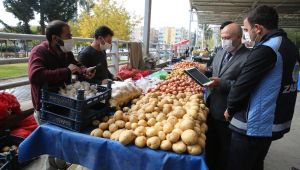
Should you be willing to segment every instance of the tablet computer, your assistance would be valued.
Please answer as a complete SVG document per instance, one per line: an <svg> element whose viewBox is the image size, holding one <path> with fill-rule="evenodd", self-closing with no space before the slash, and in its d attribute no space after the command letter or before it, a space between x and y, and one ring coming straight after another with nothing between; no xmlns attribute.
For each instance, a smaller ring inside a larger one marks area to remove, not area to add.
<svg viewBox="0 0 300 170"><path fill-rule="evenodd" d="M194 68L185 69L185 73L188 75L200 85L202 86L206 86L210 85L213 81L212 81L202 73L198 69L194 67Z"/></svg>

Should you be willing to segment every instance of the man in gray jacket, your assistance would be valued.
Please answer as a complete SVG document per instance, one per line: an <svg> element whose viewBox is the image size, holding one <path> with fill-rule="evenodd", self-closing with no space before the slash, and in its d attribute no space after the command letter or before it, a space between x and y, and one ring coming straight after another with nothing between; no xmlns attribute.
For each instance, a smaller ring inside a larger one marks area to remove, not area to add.
<svg viewBox="0 0 300 170"><path fill-rule="evenodd" d="M209 128L207 134L206 162L210 170L222 170L226 169L227 165L226 164L230 145L231 133L228 126L229 124L224 117L224 112L227 107L227 97L229 93L231 87L235 81L239 74L249 54L249 50L241 43L242 35L242 29L239 25L235 23L231 23L223 28L221 32L222 44L222 49L218 51L215 57L212 65L213 67L213 77L209 78L214 82L208 86L211 90L211 93L208 98L208 104L210 111L207 122Z"/></svg>

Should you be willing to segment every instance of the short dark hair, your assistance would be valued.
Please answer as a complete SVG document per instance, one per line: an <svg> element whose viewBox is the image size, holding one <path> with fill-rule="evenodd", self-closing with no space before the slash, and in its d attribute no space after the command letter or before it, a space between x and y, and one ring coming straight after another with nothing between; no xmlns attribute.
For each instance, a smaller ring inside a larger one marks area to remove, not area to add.
<svg viewBox="0 0 300 170"><path fill-rule="evenodd" d="M45 31L46 37L49 43L50 42L52 41L52 35L54 35L61 36L61 35L63 31L63 27L68 26L69 26L68 24L62 21L58 20L53 20L55 21L51 21L47 26Z"/></svg>
<svg viewBox="0 0 300 170"><path fill-rule="evenodd" d="M222 23L220 27L220 31L221 30L228 25L234 23L233 21L226 21Z"/></svg>
<svg viewBox="0 0 300 170"><path fill-rule="evenodd" d="M246 18L251 26L253 27L256 23L257 24L261 25L270 30L278 28L278 23L279 21L278 14L275 8L266 5L262 5L257 7L256 8L249 12Z"/></svg>
<svg viewBox="0 0 300 170"><path fill-rule="evenodd" d="M101 26L96 29L95 33L94 38L98 38L100 36L105 37L109 35L112 36L114 36L114 32L107 26L103 25L105 26Z"/></svg>

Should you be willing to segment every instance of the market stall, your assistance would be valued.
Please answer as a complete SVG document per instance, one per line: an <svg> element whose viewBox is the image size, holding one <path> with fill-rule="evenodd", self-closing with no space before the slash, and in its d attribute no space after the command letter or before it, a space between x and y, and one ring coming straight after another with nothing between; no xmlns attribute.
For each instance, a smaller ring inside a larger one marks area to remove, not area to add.
<svg viewBox="0 0 300 170"><path fill-rule="evenodd" d="M42 120L49 122L41 126L35 131L19 146L19 161L25 161L44 154L48 154L74 164L79 164L91 169L127 169L207 169L204 159L205 142L206 138L205 133L207 129L206 120L208 109L205 105L203 88L184 73L184 69L194 67L204 71L204 65L195 62L183 61L172 66L173 70L169 75L163 70L136 81L128 79L123 82L116 82L112 85L108 84L107 88L80 82L73 84L67 85L59 90L59 94L51 93L43 90L42 100ZM101 115L94 111L95 106L101 106L107 109L101 108ZM109 103L111 109L107 108Z"/></svg>

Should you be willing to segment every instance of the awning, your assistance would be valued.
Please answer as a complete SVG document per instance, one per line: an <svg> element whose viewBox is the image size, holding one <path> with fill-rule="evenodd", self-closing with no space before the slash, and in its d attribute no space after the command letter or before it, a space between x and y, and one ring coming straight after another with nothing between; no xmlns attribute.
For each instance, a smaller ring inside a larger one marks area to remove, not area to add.
<svg viewBox="0 0 300 170"><path fill-rule="evenodd" d="M198 19L198 24L212 24L219 25L225 21L231 20L236 22L242 24L244 16L248 12L253 8L258 5L267 5L272 6L276 8L279 14L279 18L280 22L279 23L280 27L285 28L300 28L300 0L190 0L191 8L197 13Z"/></svg>
<svg viewBox="0 0 300 170"><path fill-rule="evenodd" d="M174 43L173 45L173 49L174 49L178 46L180 46L188 43L190 41L188 40L183 40L177 43Z"/></svg>

